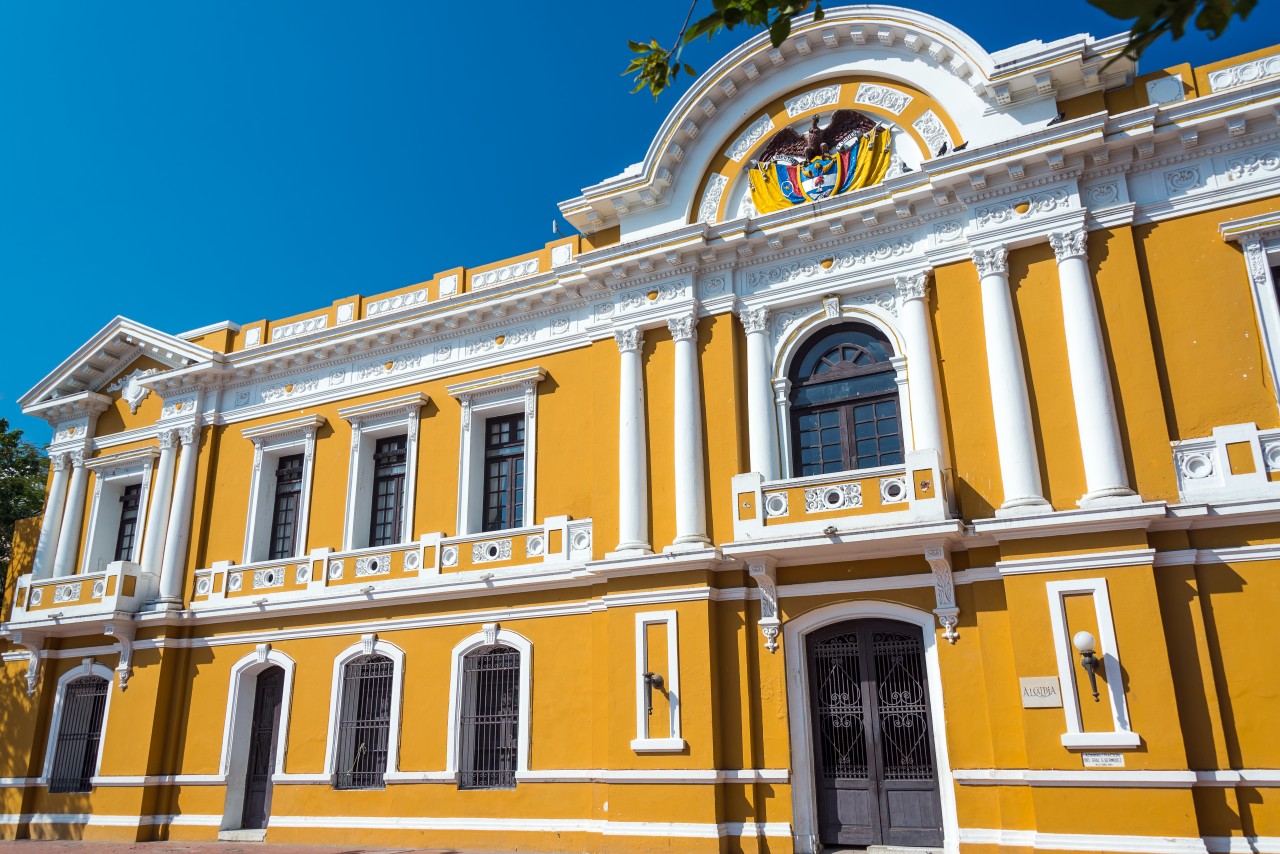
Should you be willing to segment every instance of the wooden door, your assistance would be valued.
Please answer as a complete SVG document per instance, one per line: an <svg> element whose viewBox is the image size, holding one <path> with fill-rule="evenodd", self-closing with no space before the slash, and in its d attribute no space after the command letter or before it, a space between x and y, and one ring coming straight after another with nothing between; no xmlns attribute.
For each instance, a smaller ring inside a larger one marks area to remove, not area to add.
<svg viewBox="0 0 1280 854"><path fill-rule="evenodd" d="M269 817L272 790L271 777L275 766L276 748L284 680L283 670L276 666L261 672L257 678L246 777L242 829L265 829Z"/></svg>
<svg viewBox="0 0 1280 854"><path fill-rule="evenodd" d="M919 627L894 622L865 620L836 624L809 635L807 646L819 836L826 845L942 846L943 840L938 779L934 760L928 690L923 653L923 637Z"/></svg>

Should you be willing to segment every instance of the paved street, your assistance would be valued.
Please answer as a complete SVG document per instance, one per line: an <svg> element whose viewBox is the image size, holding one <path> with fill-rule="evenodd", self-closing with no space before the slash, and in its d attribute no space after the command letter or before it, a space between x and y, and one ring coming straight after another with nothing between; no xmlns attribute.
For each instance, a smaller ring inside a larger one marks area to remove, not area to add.
<svg viewBox="0 0 1280 854"><path fill-rule="evenodd" d="M117 842L44 840L19 840L15 841L0 841L0 854L91 854L196 854L483 854L482 852L435 848L429 849L368 847L216 842Z"/></svg>

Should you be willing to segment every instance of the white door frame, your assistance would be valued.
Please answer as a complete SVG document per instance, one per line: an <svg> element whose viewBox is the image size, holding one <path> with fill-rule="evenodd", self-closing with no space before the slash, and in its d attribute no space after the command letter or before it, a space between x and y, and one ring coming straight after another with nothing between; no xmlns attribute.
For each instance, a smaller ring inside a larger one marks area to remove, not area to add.
<svg viewBox="0 0 1280 854"><path fill-rule="evenodd" d="M227 784L220 830L237 830L242 827L244 800L251 727L258 675L272 666L280 667L284 673L280 718L276 733L276 748L273 775L284 773L295 663L289 656L264 644L258 650L239 659L231 668L219 773Z"/></svg>
<svg viewBox="0 0 1280 854"><path fill-rule="evenodd" d="M934 614L904 605L879 601L856 601L831 604L805 613L784 623L783 629L791 755L794 841L798 854L814 854L818 849L818 828L813 756L813 737L811 721L806 649L806 635L826 626L850 620L873 619L895 620L921 628L939 787L945 851L951 854L959 853L959 830L954 788L947 750L945 716Z"/></svg>

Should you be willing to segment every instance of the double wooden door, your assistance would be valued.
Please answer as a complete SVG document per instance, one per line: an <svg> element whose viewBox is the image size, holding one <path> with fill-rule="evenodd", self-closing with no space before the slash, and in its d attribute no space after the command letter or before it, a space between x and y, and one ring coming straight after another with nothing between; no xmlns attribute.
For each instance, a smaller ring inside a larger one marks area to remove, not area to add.
<svg viewBox="0 0 1280 854"><path fill-rule="evenodd" d="M942 846L943 839L938 779L934 751L921 628L891 621L861 620L829 626L808 636L807 649L819 831L821 843L834 846Z"/></svg>
<svg viewBox="0 0 1280 854"><path fill-rule="evenodd" d="M261 672L257 677L246 775L242 827L246 829L266 829L269 816L272 788L271 778L275 764L277 739L284 684L284 673L281 668L273 666Z"/></svg>

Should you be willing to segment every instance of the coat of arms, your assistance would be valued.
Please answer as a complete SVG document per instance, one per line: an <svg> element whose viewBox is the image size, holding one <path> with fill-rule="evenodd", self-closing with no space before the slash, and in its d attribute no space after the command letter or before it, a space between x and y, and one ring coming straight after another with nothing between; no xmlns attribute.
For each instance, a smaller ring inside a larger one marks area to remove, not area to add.
<svg viewBox="0 0 1280 854"><path fill-rule="evenodd" d="M796 205L817 201L880 182L887 171L891 160L889 130L856 111L843 109L835 111L826 127L820 127L821 115L814 115L810 129L802 136L791 128L785 128L769 139L758 160L751 161L749 174L752 202L759 213L768 213Z"/></svg>

